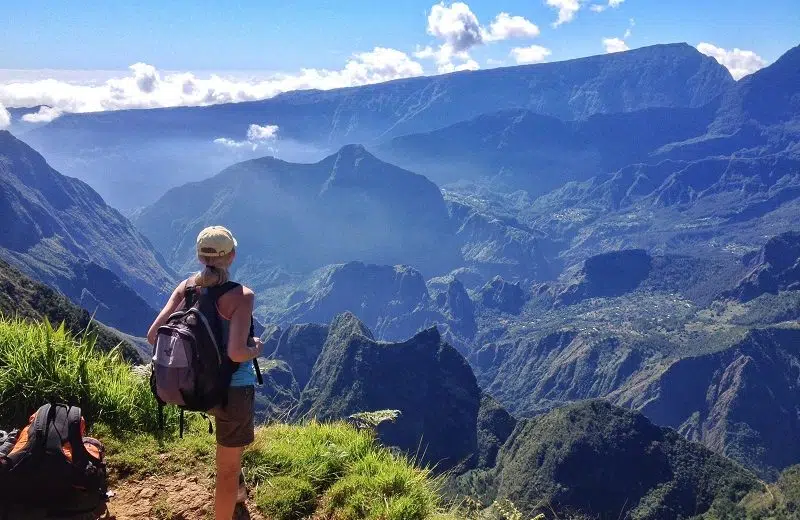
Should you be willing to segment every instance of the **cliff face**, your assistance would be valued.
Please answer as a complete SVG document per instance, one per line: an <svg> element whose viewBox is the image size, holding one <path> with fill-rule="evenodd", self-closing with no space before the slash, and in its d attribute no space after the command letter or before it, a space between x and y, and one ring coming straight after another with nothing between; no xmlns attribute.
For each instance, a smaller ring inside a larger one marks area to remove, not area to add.
<svg viewBox="0 0 800 520"><path fill-rule="evenodd" d="M765 293L775 294L780 291L795 290L800 290L800 233L792 231L781 234L770 239L761 250L753 262L748 273L733 290L726 292L723 297L735 299L742 302L748 302Z"/></svg>
<svg viewBox="0 0 800 520"><path fill-rule="evenodd" d="M800 459L800 395L797 388L800 383L800 329L772 328L752 331L743 339L722 352L677 360L655 374L642 377L613 395L613 399L620 404L637 408L656 423L674 427L686 436L759 471L767 477L777 476L777 472Z"/></svg>
<svg viewBox="0 0 800 520"><path fill-rule="evenodd" d="M461 465L471 465L477 449L477 419L481 396L474 375L463 357L452 347L442 341L436 329L429 329L402 343L383 343L375 341L367 328L352 314L346 313L337 317L331 324L326 342L315 364L309 381L303 390L297 416L327 419L346 417L353 413L386 409L400 409L401 415L397 422L383 426L379 431L381 439L386 443L420 455L423 462L437 465L437 470L446 470Z"/></svg>

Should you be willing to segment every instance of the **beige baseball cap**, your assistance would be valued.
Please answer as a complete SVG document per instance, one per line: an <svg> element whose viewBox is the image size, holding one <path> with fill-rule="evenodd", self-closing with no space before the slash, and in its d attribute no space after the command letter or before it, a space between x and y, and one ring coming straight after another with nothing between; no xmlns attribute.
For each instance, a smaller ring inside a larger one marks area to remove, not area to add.
<svg viewBox="0 0 800 520"><path fill-rule="evenodd" d="M202 230L198 235L196 244L197 254L201 256L217 257L224 256L232 252L237 246L237 242L230 230L222 226L210 226Z"/></svg>

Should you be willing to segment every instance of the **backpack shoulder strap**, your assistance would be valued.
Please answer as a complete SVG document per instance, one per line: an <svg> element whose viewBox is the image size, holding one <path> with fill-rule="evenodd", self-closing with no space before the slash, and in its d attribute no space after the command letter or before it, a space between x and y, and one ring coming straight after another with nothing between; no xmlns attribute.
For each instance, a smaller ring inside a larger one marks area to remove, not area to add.
<svg viewBox="0 0 800 520"><path fill-rule="evenodd" d="M209 288L209 294L213 297L215 301L225 294L241 286L241 284L231 281L229 281L217 286Z"/></svg>
<svg viewBox="0 0 800 520"><path fill-rule="evenodd" d="M82 420L81 409L77 406L72 406L67 409L68 439L72 449L73 463L79 468L84 468L88 459L83 442Z"/></svg>
<svg viewBox="0 0 800 520"><path fill-rule="evenodd" d="M194 281L194 277L190 277L185 282L184 291L184 308L187 309L193 306L196 301L198 294L198 287Z"/></svg>

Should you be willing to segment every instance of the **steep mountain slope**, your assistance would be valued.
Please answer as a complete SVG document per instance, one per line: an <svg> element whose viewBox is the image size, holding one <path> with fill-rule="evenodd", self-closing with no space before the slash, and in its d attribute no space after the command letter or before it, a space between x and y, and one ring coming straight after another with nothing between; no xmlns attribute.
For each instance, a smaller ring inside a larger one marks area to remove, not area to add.
<svg viewBox="0 0 800 520"><path fill-rule="evenodd" d="M495 187L507 190L523 189L534 195L545 193L573 180L584 180L598 174L613 171L630 164L646 160L664 145L702 135L713 119L718 102L712 102L705 106L697 108L657 108L628 113L598 114L586 120L566 121L527 110L513 110L488 114L429 132L399 137L375 147L376 154L386 160L423 173L441 185L461 180L485 180Z"/></svg>
<svg viewBox="0 0 800 520"><path fill-rule="evenodd" d="M308 322L327 323L343 312L351 312L371 330L377 339L387 341L401 341L433 326L438 326L446 340L461 350L475 335L475 314L470 296L458 277L452 274L433 279L427 284L420 272L406 265L391 266L350 262L325 267L312 273L306 278L267 288L260 292L259 301L266 302L254 311L265 320L292 329L291 324Z"/></svg>
<svg viewBox="0 0 800 520"><path fill-rule="evenodd" d="M666 148L664 152L669 158L682 159L692 157L714 155L729 155L735 152L740 156L752 157L772 153L790 153L796 157L800 150L797 139L800 132L800 103L797 96L800 91L800 45L787 52L771 65L737 82L735 86L725 91L715 118L704 135Z"/></svg>
<svg viewBox="0 0 800 520"><path fill-rule="evenodd" d="M383 426L379 431L382 441L418 455L424 463L435 464L439 471L473 464L478 449L477 420L481 394L469 365L455 349L444 342L435 328L424 331L403 343L381 343L374 340L370 331L349 312L337 317L330 325L328 337L313 369L310 380L303 390L297 416L325 419L341 418L359 412L397 408L402 413L397 422Z"/></svg>
<svg viewBox="0 0 800 520"><path fill-rule="evenodd" d="M272 320L281 323L303 323L307 322L326 323L342 312L350 311L357 315L379 338L389 340L406 339L422 329L445 320L435 308L421 273L407 266L386 266L351 262L346 264L330 266L309 289L296 292L291 298L300 301Z"/></svg>
<svg viewBox="0 0 800 520"><path fill-rule="evenodd" d="M672 44L562 62L423 77L347 89L290 92L268 100L216 106L65 115L46 126L29 132L29 141L42 150L57 167L92 184L111 203L126 210L150 204L171 187L210 176L235 157L211 141L220 137L242 139L250 123L279 126L278 149L287 160L314 160L346 144L356 142L369 143L401 135L427 131L492 112L507 109L527 109L563 119L582 119L598 113L617 113L657 107L695 107L705 105L734 83L725 68L687 44ZM154 173L142 179L141 171Z"/></svg>
<svg viewBox="0 0 800 520"><path fill-rule="evenodd" d="M131 360L139 360L139 356L134 347L121 337L98 322L93 320L91 315L85 310L78 307L61 294L47 286L31 279L4 261L0 259L0 316L11 318L15 317L29 321L40 321L47 319L54 327L63 323L66 329L78 336L88 331L96 336L98 348L109 350L119 345L125 358Z"/></svg>
<svg viewBox="0 0 800 520"><path fill-rule="evenodd" d="M244 264L266 260L283 268L305 273L325 265L356 260L386 264L408 264L429 273L445 272L458 263L458 252L445 205L438 188L424 177L379 161L359 146L346 146L337 153L313 164L292 164L268 157L236 164L208 180L173 189L158 202L141 212L135 220L137 226L180 272L193 269L196 262L193 251L195 236L204 225L221 223L231 228L241 245L239 268Z"/></svg>
<svg viewBox="0 0 800 520"><path fill-rule="evenodd" d="M471 185L457 193L447 192L445 196L452 222L457 229L456 234L465 266L478 272L486 279L490 279L497 275L517 279L547 279L554 275L551 253L553 248L544 234L509 215L499 215L493 212L502 209L492 204L492 208L487 208L482 204L476 204L476 200L481 201Z"/></svg>
<svg viewBox="0 0 800 520"><path fill-rule="evenodd" d="M796 368L800 363L800 332L796 321L800 316L800 291L765 292L745 302L721 298L746 272L747 267L711 257L651 256L635 250L591 257L572 279L531 287L530 299L518 313L497 314L492 308L477 307L478 332L468 357L481 386L515 414L530 416L586 398L603 398L640 411L660 426L671 426L687 436L770 477L800 459L800 424L796 420L800 408L794 396L797 385ZM777 265L789 265L796 260L793 255L778 258L775 253L789 250L771 245L766 256ZM771 241L778 245L788 240L786 236Z"/></svg>
<svg viewBox="0 0 800 520"><path fill-rule="evenodd" d="M0 132L0 218L6 223L0 230L0 256L35 278L59 289L73 301L96 313L99 320L136 335L141 335L146 322L153 317L153 307L161 305L172 280L173 275L147 241L123 216L105 204L98 194L82 182L62 175L51 168L39 154L7 132Z"/></svg>
<svg viewBox="0 0 800 520"><path fill-rule="evenodd" d="M777 236L770 239L751 263L750 270L746 276L734 288L723 296L746 302L766 293L774 294L788 290L800 290L800 232L790 231Z"/></svg>
<svg viewBox="0 0 800 520"><path fill-rule="evenodd" d="M800 210L800 160L786 153L753 158L715 157L688 162L668 161L649 165L641 164L625 168L612 175L599 176L582 183L572 183L539 198L522 210L521 220L565 242L560 258L568 265L574 265L591 256L611 250L640 248L658 255L667 252L697 256L708 255L729 255L737 263L744 254L756 251L763 246L767 238L793 229L793 221Z"/></svg>
<svg viewBox="0 0 800 520"><path fill-rule="evenodd" d="M690 439L700 442L717 452L731 457L769 477L777 476L778 471L800 461L800 445L797 441L800 430L800 401L797 396L797 368L800 364L800 328L773 328L751 331L741 340L720 352L668 362L657 368L643 371L611 397L614 401L640 410L656 423L674 427Z"/></svg>
<svg viewBox="0 0 800 520"><path fill-rule="evenodd" d="M708 510L717 498L738 499L759 486L753 475L725 458L684 439L674 431L657 427L640 414L630 412L601 401L592 401L562 408L540 417L520 422L497 456L496 466L487 471L477 470L459 478L463 493L477 492L484 501L500 497L511 499L520 509L535 514L543 511L548 519L554 512L562 517L570 513L583 514L602 520L625 518L652 520L693 517Z"/></svg>

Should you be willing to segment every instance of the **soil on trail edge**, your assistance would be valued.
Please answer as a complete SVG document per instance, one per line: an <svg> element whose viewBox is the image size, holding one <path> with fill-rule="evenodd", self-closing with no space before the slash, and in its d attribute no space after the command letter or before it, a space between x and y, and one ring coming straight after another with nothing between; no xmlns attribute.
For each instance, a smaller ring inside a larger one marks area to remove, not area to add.
<svg viewBox="0 0 800 520"><path fill-rule="evenodd" d="M67 520L94 520L98 519L115 520L153 519L162 520L214 520L214 508L213 481L208 477L193 475L176 475L168 477L149 477L142 480L126 481L110 488L114 495L108 502L106 511L72 517ZM266 520L257 511L251 497L247 504L238 506L233 520ZM8 519L29 520L47 519L43 512L27 511L23 514L14 511Z"/></svg>

